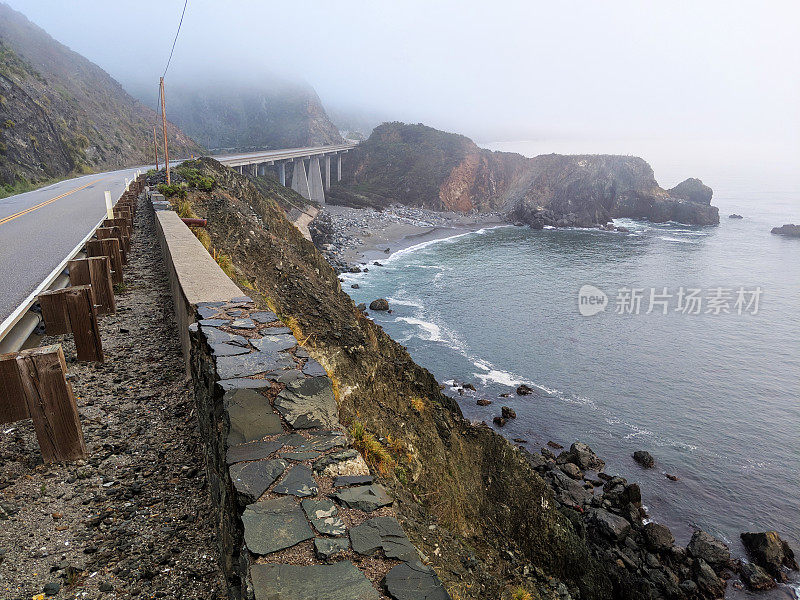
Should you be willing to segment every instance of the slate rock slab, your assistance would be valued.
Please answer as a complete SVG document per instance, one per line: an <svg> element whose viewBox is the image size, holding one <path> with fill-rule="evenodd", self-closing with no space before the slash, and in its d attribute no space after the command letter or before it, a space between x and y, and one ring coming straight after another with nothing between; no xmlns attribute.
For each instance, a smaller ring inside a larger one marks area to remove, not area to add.
<svg viewBox="0 0 800 600"><path fill-rule="evenodd" d="M234 356L249 353L249 349L241 346L224 343L216 344L218 343L210 344L212 354L217 357L226 356Z"/></svg>
<svg viewBox="0 0 800 600"><path fill-rule="evenodd" d="M272 489L276 493L286 495L293 495L299 497L315 496L318 492L318 488L317 484L313 478L311 469L305 465L299 464L290 468L283 479Z"/></svg>
<svg viewBox="0 0 800 600"><path fill-rule="evenodd" d="M366 475L368 476L338 476L334 479L333 486L336 487L347 487L355 485L367 485L373 483L374 479L372 476Z"/></svg>
<svg viewBox="0 0 800 600"><path fill-rule="evenodd" d="M283 435L274 441L279 442L284 446L290 446L290 447L307 449L308 440L303 436L299 434L287 434Z"/></svg>
<svg viewBox="0 0 800 600"><path fill-rule="evenodd" d="M302 502L302 507L313 526L319 533L334 536L343 536L347 531L344 523L338 516L338 510L335 504L327 499L304 499Z"/></svg>
<svg viewBox="0 0 800 600"><path fill-rule="evenodd" d="M315 451L293 451L281 454L285 458L297 461L314 460L320 457L322 453Z"/></svg>
<svg viewBox="0 0 800 600"><path fill-rule="evenodd" d="M271 386L271 382L264 379L234 378L232 378L234 379L221 380L217 382L223 390L227 391L239 389L256 389L267 388Z"/></svg>
<svg viewBox="0 0 800 600"><path fill-rule="evenodd" d="M288 463L284 460L276 459L251 462L242 462L232 465L229 470L232 482L236 490L239 502L242 505L253 503L263 494L270 485L276 481L286 468Z"/></svg>
<svg viewBox="0 0 800 600"><path fill-rule="evenodd" d="M249 348L248 340L244 337L239 335L229 333L221 330L215 327L207 326L201 326L201 330L210 345L225 343Z"/></svg>
<svg viewBox="0 0 800 600"><path fill-rule="evenodd" d="M354 449L348 449L329 454L324 456L315 462L313 466L315 472L320 473L324 472L327 467L352 460L359 456L358 452Z"/></svg>
<svg viewBox="0 0 800 600"><path fill-rule="evenodd" d="M215 317L220 311L220 307L224 304L220 302L215 302L213 303L199 303L197 307L197 312L201 319L206 319Z"/></svg>
<svg viewBox="0 0 800 600"><path fill-rule="evenodd" d="M420 560L416 549L407 537L397 520L391 517L376 517L350 529L349 534L353 550L362 555L370 555L379 549L383 549L386 557L407 561Z"/></svg>
<svg viewBox="0 0 800 600"><path fill-rule="evenodd" d="M230 430L228 436L228 445L232 446L243 443L259 440L267 436L283 433L283 428L279 417L273 410L266 398L254 390L248 389L240 389L225 393L224 398L230 424Z"/></svg>
<svg viewBox="0 0 800 600"><path fill-rule="evenodd" d="M277 441L265 441L261 442L254 442L241 444L228 448L226 455L226 461L229 465L239 462L265 459L281 448L283 444Z"/></svg>
<svg viewBox="0 0 800 600"><path fill-rule="evenodd" d="M273 353L284 351L292 348L297 345L297 339L291 334L279 334L277 335L271 334L270 329L267 329L265 334L259 339L255 339L251 341L253 346L262 352Z"/></svg>
<svg viewBox="0 0 800 600"><path fill-rule="evenodd" d="M319 362L311 358L309 358L302 368L303 373L307 375L315 377L320 376L325 376L328 374Z"/></svg>
<svg viewBox="0 0 800 600"><path fill-rule="evenodd" d="M310 443L311 448L323 452L336 447L343 447L347 445L347 440L343 435L332 433L333 434L320 435L313 437Z"/></svg>
<svg viewBox="0 0 800 600"><path fill-rule="evenodd" d="M255 554L264 555L293 546L314 536L310 526L299 504L289 498L278 498L256 503L247 506L241 518L244 528L244 537L248 549Z"/></svg>
<svg viewBox="0 0 800 600"><path fill-rule="evenodd" d="M295 351L295 355L299 358L308 358L311 356L310 355L306 349L302 347L298 347Z"/></svg>
<svg viewBox="0 0 800 600"><path fill-rule="evenodd" d="M250 317L255 321L262 324L269 323L277 320L277 316L271 311L261 311L250 314Z"/></svg>
<svg viewBox="0 0 800 600"><path fill-rule="evenodd" d="M385 506L391 505L393 501L388 495L382 486L376 484L347 488L333 494L335 498L350 508L358 509L367 512L371 512Z"/></svg>
<svg viewBox="0 0 800 600"><path fill-rule="evenodd" d="M257 328L253 320L249 318L240 318L242 319L237 319L231 322L230 327L238 329L244 329L248 330Z"/></svg>
<svg viewBox="0 0 800 600"><path fill-rule="evenodd" d="M390 596L395 600L452 600L435 573L432 568L428 567L417 561L396 565L386 574L385 583Z"/></svg>
<svg viewBox="0 0 800 600"><path fill-rule="evenodd" d="M270 327L262 330L262 334L269 334L273 335L284 334L291 334L293 333L291 329L287 327Z"/></svg>
<svg viewBox="0 0 800 600"><path fill-rule="evenodd" d="M322 560L330 560L349 549L349 542L347 538L318 538L320 537L314 539L314 547L316 556Z"/></svg>
<svg viewBox="0 0 800 600"><path fill-rule="evenodd" d="M287 385L279 394L274 403L276 408L295 429L304 429L316 427L325 427L330 428L338 425L338 409L333 393L332 385L328 377L314 377Z"/></svg>
<svg viewBox="0 0 800 600"><path fill-rule="evenodd" d="M288 368L294 366L294 363L288 355L280 354L271 354L260 352L250 352L252 353L235 356L227 356L219 357L216 362L217 372L220 379L227 379L251 376L265 372Z"/></svg>
<svg viewBox="0 0 800 600"><path fill-rule="evenodd" d="M200 325L212 327L218 327L229 324L229 319L215 318L209 319L201 319L199 322Z"/></svg>
<svg viewBox="0 0 800 600"><path fill-rule="evenodd" d="M285 370L273 371L266 374L265 377L271 380L286 384L286 385L293 384L304 379L306 379L298 368L290 368Z"/></svg>
<svg viewBox="0 0 800 600"><path fill-rule="evenodd" d="M329 565L313 565L307 566L276 564L259 564L251 566L251 576L255 600L378 600L381 596L361 571L349 561L342 561Z"/></svg>

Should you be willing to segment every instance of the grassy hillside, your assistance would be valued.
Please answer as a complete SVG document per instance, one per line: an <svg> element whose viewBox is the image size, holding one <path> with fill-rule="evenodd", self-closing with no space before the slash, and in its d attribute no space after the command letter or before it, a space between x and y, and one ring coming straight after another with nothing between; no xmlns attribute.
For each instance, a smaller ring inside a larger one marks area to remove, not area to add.
<svg viewBox="0 0 800 600"><path fill-rule="evenodd" d="M12 193L52 179L62 178L70 174L152 162L152 127L157 121L156 113L133 98L109 75L96 65L57 41L23 15L4 4L0 4L0 194ZM171 155L177 157L200 153L201 148L171 123L169 129Z"/></svg>

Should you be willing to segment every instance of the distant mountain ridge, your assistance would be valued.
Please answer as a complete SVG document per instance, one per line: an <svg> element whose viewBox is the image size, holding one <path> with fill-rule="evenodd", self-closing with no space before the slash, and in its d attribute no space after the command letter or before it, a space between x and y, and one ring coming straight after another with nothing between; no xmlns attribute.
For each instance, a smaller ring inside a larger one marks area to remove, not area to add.
<svg viewBox="0 0 800 600"><path fill-rule="evenodd" d="M331 121L314 89L307 85L264 79L260 83L248 86L227 82L218 82L214 85L195 85L184 82L172 83L167 92L167 115L197 141L212 150L237 150L241 151L311 146L341 143L342 138L337 128Z"/></svg>
<svg viewBox="0 0 800 600"><path fill-rule="evenodd" d="M54 39L20 13L0 2L0 184L7 188L65 176L71 173L150 163L153 158L153 126L159 119L155 112L132 97L103 69ZM168 127L171 156L180 157L203 152L199 145L170 123Z"/></svg>
<svg viewBox="0 0 800 600"><path fill-rule="evenodd" d="M479 147L467 137L437 130L421 124L412 125L395 122L379 125L367 140L351 151L343 163L343 179L330 190L328 201L356 206L386 206L394 202L438 210L492 212L503 212L510 218L539 228L547 225L589 227L606 223L616 217L645 218L655 222L677 221L682 223L708 225L719 223L718 209L710 204L712 190L696 179L688 179L669 191L660 187L649 164L639 157L608 155L544 155L528 158L515 153L493 152Z"/></svg>

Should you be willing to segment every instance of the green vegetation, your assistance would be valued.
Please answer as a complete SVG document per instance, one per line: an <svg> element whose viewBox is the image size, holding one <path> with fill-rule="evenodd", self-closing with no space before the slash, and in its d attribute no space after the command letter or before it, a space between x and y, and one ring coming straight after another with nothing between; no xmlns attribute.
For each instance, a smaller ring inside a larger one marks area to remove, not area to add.
<svg viewBox="0 0 800 600"><path fill-rule="evenodd" d="M230 256L221 252L219 252L215 249L212 249L211 254L214 259L223 271L229 278L234 279L235 277L235 270Z"/></svg>
<svg viewBox="0 0 800 600"><path fill-rule="evenodd" d="M181 199L185 199L187 194L186 188L180 184L174 184L170 185L162 184L158 184L157 189L167 198L171 198L176 196Z"/></svg>
<svg viewBox="0 0 800 600"><path fill-rule="evenodd" d="M175 169L176 172L184 178L190 187L196 188L202 191L211 191L216 184L215 180L213 178L204 176L199 173L197 169L182 165Z"/></svg>
<svg viewBox="0 0 800 600"><path fill-rule="evenodd" d="M520 586L513 591L511 596L511 600L533 600L532 594Z"/></svg>
<svg viewBox="0 0 800 600"><path fill-rule="evenodd" d="M390 474L397 464L386 448L377 440L373 434L367 432L363 424L358 421L354 421L350 429L350 433L353 438L353 446L361 453L368 465L374 468L383 475Z"/></svg>

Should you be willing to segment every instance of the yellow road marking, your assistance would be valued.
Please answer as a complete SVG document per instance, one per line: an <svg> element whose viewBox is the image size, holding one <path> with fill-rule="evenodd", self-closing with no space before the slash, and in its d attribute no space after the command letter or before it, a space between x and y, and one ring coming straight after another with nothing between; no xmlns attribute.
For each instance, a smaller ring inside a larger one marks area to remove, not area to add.
<svg viewBox="0 0 800 600"><path fill-rule="evenodd" d="M0 225L4 224L12 220L50 204L75 192L79 191L88 187L105 179L104 177L79 187L71 190L60 195L33 206L4 218L0 219Z"/></svg>

